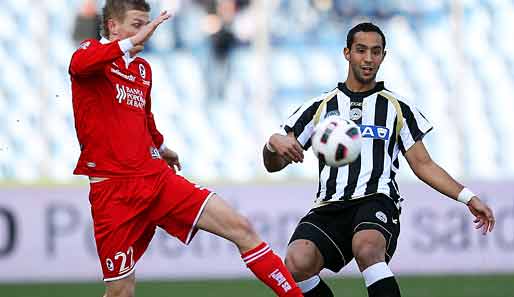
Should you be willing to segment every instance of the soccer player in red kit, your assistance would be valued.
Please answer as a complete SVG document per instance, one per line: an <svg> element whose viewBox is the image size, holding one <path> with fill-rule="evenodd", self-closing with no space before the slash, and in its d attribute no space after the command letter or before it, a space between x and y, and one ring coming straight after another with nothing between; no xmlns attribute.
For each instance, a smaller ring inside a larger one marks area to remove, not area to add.
<svg viewBox="0 0 514 297"><path fill-rule="evenodd" d="M157 226L162 228L188 245L198 228L228 239L237 246L246 265L255 275L279 296L303 296L280 259L258 236L246 218L240 215L217 195L188 181L174 172L181 169L177 154L163 145L163 137L156 128L151 109L152 72L149 63L137 55L159 25L171 17L164 11L154 21L149 21L149 4L143 0L107 0L103 11L104 39L84 41L72 56L69 71L71 79L75 127L80 145L81 153L74 173L88 176L90 180L90 199L97 249L106 285L106 296L134 296L135 286L134 266L148 246Z"/></svg>

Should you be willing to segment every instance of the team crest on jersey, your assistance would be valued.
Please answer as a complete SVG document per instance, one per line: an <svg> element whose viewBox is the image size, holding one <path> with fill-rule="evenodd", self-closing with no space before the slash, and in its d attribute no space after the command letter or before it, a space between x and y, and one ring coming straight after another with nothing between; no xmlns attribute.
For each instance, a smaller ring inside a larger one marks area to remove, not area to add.
<svg viewBox="0 0 514 297"><path fill-rule="evenodd" d="M113 261L109 258L107 258L106 261L106 265L109 271L113 271L114 269L114 265Z"/></svg>
<svg viewBox="0 0 514 297"><path fill-rule="evenodd" d="M350 115L349 113L350 120L354 121L358 120L362 117L362 113L361 109L357 108L352 108L350 111Z"/></svg>
<svg viewBox="0 0 514 297"><path fill-rule="evenodd" d="M139 69L141 77L144 79L146 78L146 70L143 64L139 64Z"/></svg>
<svg viewBox="0 0 514 297"><path fill-rule="evenodd" d="M375 212L377 213L375 214L377 218L381 221L385 223L387 223L387 216L381 211L377 211L379 212Z"/></svg>

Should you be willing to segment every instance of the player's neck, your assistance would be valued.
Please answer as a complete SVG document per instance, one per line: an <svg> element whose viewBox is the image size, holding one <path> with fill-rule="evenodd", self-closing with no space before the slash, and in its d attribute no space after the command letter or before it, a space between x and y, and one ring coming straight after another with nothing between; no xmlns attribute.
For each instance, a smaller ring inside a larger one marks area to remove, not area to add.
<svg viewBox="0 0 514 297"><path fill-rule="evenodd" d="M346 80L345 83L346 87L351 91L357 93L364 92L374 89L377 83L376 80L374 80L368 83L362 83L360 82L351 75L349 75Z"/></svg>

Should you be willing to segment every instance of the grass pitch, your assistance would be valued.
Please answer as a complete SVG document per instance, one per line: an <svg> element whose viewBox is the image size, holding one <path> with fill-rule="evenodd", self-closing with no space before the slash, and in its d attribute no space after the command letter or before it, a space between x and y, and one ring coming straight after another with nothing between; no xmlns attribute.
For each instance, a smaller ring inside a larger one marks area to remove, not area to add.
<svg viewBox="0 0 514 297"><path fill-rule="evenodd" d="M488 275L486 276L434 276L412 277L400 277L399 281L403 296L412 297L514 297L514 275ZM173 296L202 297L256 297L275 296L270 290L260 283L254 280L239 280L209 281L142 281L137 283L136 296L141 297L169 297ZM65 283L43 284L0 284L0 297L85 297L102 296L104 291L103 283ZM332 278L327 280L336 296L361 297L368 297L361 278Z"/></svg>

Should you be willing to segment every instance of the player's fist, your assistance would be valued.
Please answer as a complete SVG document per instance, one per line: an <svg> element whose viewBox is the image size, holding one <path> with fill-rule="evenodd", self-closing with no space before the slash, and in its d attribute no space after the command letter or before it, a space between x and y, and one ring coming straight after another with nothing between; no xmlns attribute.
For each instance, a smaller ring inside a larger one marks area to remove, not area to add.
<svg viewBox="0 0 514 297"><path fill-rule="evenodd" d="M303 162L303 149L297 140L292 133L287 135L274 134L270 137L269 142L271 146L276 152L279 155L289 162Z"/></svg>
<svg viewBox="0 0 514 297"><path fill-rule="evenodd" d="M167 162L170 167L174 170L180 171L182 169L181 164L179 160L178 154L172 150L168 148L165 148L161 153L161 157Z"/></svg>

